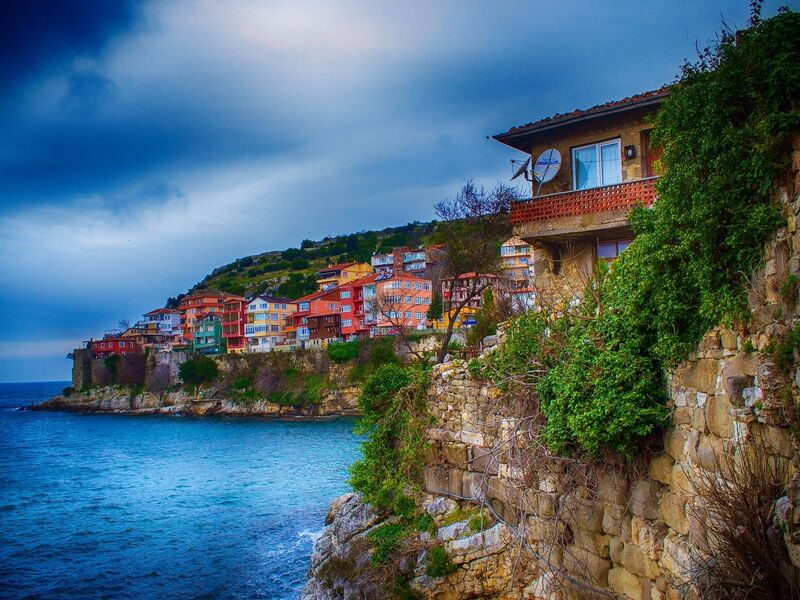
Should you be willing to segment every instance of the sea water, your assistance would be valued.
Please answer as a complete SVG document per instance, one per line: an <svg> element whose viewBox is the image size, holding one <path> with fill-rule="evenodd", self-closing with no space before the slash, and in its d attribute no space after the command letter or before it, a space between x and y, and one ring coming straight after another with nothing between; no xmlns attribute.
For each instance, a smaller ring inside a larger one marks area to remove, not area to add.
<svg viewBox="0 0 800 600"><path fill-rule="evenodd" d="M0 384L0 598L298 598L308 569L314 540L322 528L330 499L348 491L347 468L357 458L359 440L352 432L352 419L296 422L238 418L140 417L27 411L16 408L41 401L61 391L67 382L24 384Z"/></svg>

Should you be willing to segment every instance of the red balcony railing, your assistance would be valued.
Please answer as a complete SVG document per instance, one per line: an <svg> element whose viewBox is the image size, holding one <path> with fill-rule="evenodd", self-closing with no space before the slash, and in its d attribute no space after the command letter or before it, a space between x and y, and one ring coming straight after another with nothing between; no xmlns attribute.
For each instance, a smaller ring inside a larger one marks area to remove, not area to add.
<svg viewBox="0 0 800 600"><path fill-rule="evenodd" d="M562 217L570 217L593 213L630 209L640 203L645 206L651 205L656 197L655 183L656 177L649 177L611 185L583 190L554 193L512 203L511 210L511 224L513 225Z"/></svg>

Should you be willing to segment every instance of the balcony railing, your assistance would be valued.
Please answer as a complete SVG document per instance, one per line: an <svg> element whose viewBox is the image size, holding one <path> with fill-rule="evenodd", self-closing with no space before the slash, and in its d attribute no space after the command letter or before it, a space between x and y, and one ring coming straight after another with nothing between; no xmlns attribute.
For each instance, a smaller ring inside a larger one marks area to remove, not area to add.
<svg viewBox="0 0 800 600"><path fill-rule="evenodd" d="M656 177L651 177L595 188L550 194L512 203L511 210L511 221L512 225L563 217L579 216L584 214L631 209L640 203L645 206L651 205L656 197L655 183Z"/></svg>

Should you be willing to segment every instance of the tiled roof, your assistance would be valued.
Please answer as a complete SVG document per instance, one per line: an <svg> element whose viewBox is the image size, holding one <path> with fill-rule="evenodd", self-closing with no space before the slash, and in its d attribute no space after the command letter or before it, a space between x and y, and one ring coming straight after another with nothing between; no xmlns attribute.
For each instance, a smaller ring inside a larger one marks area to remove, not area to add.
<svg viewBox="0 0 800 600"><path fill-rule="evenodd" d="M285 297L281 297L266 295L261 295L257 297L268 302L279 303L296 303L297 301Z"/></svg>
<svg viewBox="0 0 800 600"><path fill-rule="evenodd" d="M344 262L346 263L341 263L333 265L330 265L324 269L320 269L319 273L330 271L339 270L349 267L356 264L356 262Z"/></svg>
<svg viewBox="0 0 800 600"><path fill-rule="evenodd" d="M177 309L163 308L158 308L146 313L145 312L145 316L151 315L162 314L177 314L181 312Z"/></svg>
<svg viewBox="0 0 800 600"><path fill-rule="evenodd" d="M528 246L529 244L520 238L516 236L512 236L511 238L506 241L501 245L505 246Z"/></svg>
<svg viewBox="0 0 800 600"><path fill-rule="evenodd" d="M645 92L621 99L601 104L585 109L578 109L565 113L560 113L522 125L513 127L506 132L491 136L499 141L503 142L505 138L531 132L548 127L567 123L577 119L592 116L599 116L603 114L637 106L638 105L658 101L667 95L670 86L664 86L658 89Z"/></svg>

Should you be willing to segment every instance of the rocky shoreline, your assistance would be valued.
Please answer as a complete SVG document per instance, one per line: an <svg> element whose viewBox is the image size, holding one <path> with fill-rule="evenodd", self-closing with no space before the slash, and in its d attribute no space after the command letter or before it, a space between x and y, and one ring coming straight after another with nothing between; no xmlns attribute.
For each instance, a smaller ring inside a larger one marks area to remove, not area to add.
<svg viewBox="0 0 800 600"><path fill-rule="evenodd" d="M203 390L199 395L190 394L182 390L158 393L147 392L135 393L121 387L108 386L70 394L56 396L42 403L24 408L39 411L62 411L89 414L112 414L136 416L159 415L203 416L229 416L306 419L358 416L357 404L358 386L335 389L325 395L320 403L307 406L286 406L264 401L246 403L219 396L216 389Z"/></svg>

